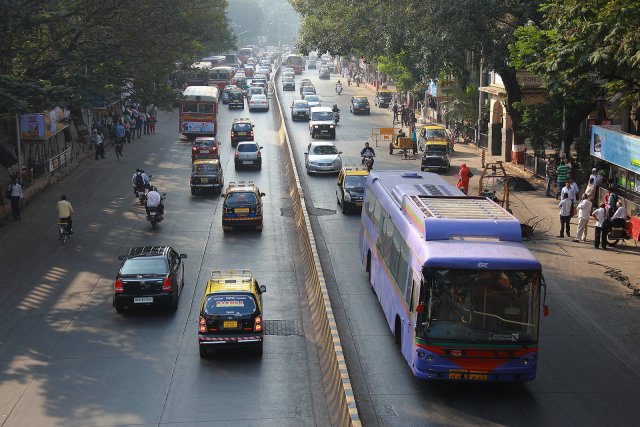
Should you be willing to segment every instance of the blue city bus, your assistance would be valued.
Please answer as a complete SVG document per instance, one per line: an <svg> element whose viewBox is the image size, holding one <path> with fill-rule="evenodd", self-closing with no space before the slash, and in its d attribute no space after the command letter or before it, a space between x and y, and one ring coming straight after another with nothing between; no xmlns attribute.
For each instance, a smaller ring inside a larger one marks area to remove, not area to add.
<svg viewBox="0 0 640 427"><path fill-rule="evenodd" d="M538 355L538 342L541 299L546 291L541 264L522 243L520 222L492 200L481 197L469 197L437 175L428 172L390 171L372 171L367 179L364 206L361 217L360 244L361 258L369 277L369 281L380 302L388 324L403 355L415 376L424 379L475 381L529 381L535 379Z"/></svg>

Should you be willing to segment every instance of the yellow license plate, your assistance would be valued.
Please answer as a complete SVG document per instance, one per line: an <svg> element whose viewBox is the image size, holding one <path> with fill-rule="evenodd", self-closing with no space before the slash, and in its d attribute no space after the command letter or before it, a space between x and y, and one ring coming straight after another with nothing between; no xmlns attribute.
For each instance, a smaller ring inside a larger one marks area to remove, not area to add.
<svg viewBox="0 0 640 427"><path fill-rule="evenodd" d="M235 208L234 211L236 213L247 213L249 212L249 208Z"/></svg>
<svg viewBox="0 0 640 427"><path fill-rule="evenodd" d="M200 179L201 183L208 183L208 178L202 178Z"/></svg>
<svg viewBox="0 0 640 427"><path fill-rule="evenodd" d="M238 323L236 322L238 321L224 321L223 323L223 327L226 328L237 328Z"/></svg>
<svg viewBox="0 0 640 427"><path fill-rule="evenodd" d="M488 381L488 375L484 372L472 372L461 370L449 370L449 380L460 380L483 381Z"/></svg>
<svg viewBox="0 0 640 427"><path fill-rule="evenodd" d="M357 207L362 207L362 202L356 202L355 205Z"/></svg>

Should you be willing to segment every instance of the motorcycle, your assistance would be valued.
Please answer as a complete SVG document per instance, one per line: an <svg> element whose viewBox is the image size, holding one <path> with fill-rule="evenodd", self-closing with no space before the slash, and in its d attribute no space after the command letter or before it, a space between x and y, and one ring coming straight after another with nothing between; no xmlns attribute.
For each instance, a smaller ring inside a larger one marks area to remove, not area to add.
<svg viewBox="0 0 640 427"><path fill-rule="evenodd" d="M145 206L147 198L146 193L147 186L139 187L138 185L135 190L136 197L139 199L140 203L141 206ZM149 182L151 179L152 175L149 175Z"/></svg>
<svg viewBox="0 0 640 427"><path fill-rule="evenodd" d="M362 158L362 164L367 168L368 172L370 172L373 166L374 162L373 156L374 158L376 156L372 154L365 154Z"/></svg>
<svg viewBox="0 0 640 427"><path fill-rule="evenodd" d="M70 238L71 236L68 226L68 223L65 219L65 221L62 221L58 222L59 238L60 241L63 246Z"/></svg>
<svg viewBox="0 0 640 427"><path fill-rule="evenodd" d="M342 91L343 90L342 85L336 85L336 93L339 95L341 95Z"/></svg>
<svg viewBox="0 0 640 427"><path fill-rule="evenodd" d="M623 222L615 222L618 220L613 220L612 223L607 232L606 237L607 246L615 246L622 240L627 240L632 239L628 232L628 221Z"/></svg>
<svg viewBox="0 0 640 427"><path fill-rule="evenodd" d="M334 112L333 114L333 118L336 125L339 123L340 119L340 113L338 112Z"/></svg>
<svg viewBox="0 0 640 427"><path fill-rule="evenodd" d="M162 222L163 218L164 210L164 206L161 211L159 207L147 207L147 221L149 221L152 227L152 230L156 228L158 223ZM165 200L166 197L161 197L161 205L163 200ZM163 196L166 194L167 193L163 193Z"/></svg>

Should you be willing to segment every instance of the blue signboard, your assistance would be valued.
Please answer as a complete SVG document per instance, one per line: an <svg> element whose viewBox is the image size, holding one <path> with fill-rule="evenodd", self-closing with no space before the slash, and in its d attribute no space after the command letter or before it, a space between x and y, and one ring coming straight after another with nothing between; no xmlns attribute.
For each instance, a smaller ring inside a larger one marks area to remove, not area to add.
<svg viewBox="0 0 640 427"><path fill-rule="evenodd" d="M592 129L590 152L593 156L633 172L640 174L640 137L603 127L594 125Z"/></svg>
<svg viewBox="0 0 640 427"><path fill-rule="evenodd" d="M436 97L437 97L437 82L433 80L431 80L428 82L427 91L431 96Z"/></svg>

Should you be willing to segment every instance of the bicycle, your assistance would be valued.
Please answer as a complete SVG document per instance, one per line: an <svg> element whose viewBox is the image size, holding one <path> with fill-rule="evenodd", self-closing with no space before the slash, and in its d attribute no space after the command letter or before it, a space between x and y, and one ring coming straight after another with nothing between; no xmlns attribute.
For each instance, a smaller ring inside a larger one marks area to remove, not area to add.
<svg viewBox="0 0 640 427"><path fill-rule="evenodd" d="M59 223L58 221L59 233L59 239L62 245L66 244L66 243L71 237L71 235L68 228L68 222L64 221L60 221Z"/></svg>

